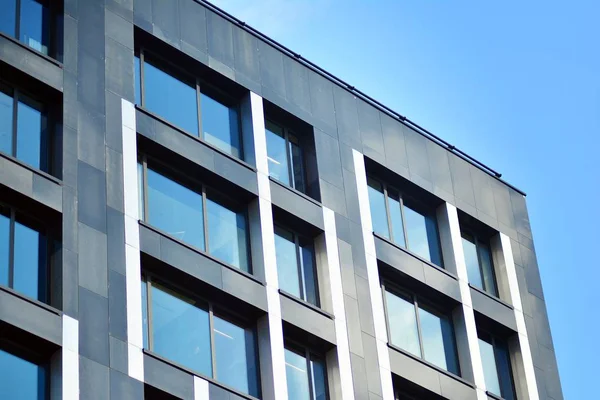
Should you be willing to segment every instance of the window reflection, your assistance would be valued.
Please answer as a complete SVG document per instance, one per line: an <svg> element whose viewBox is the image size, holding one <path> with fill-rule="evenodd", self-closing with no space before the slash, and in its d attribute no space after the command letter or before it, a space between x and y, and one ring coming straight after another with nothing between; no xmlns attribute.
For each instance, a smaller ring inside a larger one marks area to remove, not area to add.
<svg viewBox="0 0 600 400"><path fill-rule="evenodd" d="M50 12L46 1L28 0L2 0L0 3L0 31L8 35L16 38L26 45L44 54L49 55L51 20ZM17 25L17 14L19 17L19 22Z"/></svg>
<svg viewBox="0 0 600 400"><path fill-rule="evenodd" d="M293 350L286 347L285 352L286 375L288 394L289 400L326 400L328 397L326 379L326 367L323 359L314 355L308 351Z"/></svg>
<svg viewBox="0 0 600 400"><path fill-rule="evenodd" d="M388 221L387 217L385 200L383 188L379 182L368 178L368 190L372 223L374 232L386 238L390 238Z"/></svg>
<svg viewBox="0 0 600 400"><path fill-rule="evenodd" d="M247 224L245 212L237 212L220 203L215 199L208 198L206 202L207 205L209 253L222 260L230 264L249 273L247 242Z"/></svg>
<svg viewBox="0 0 600 400"><path fill-rule="evenodd" d="M218 148L233 156L241 158L238 114L237 109L225 105L204 93L200 94L201 99L202 127L204 135L204 139Z"/></svg>
<svg viewBox="0 0 600 400"><path fill-rule="evenodd" d="M12 154L13 132L13 106L14 100L12 96L12 91L0 84L0 151L8 154Z"/></svg>
<svg viewBox="0 0 600 400"><path fill-rule="evenodd" d="M514 387L510 363L510 358L506 342L483 331L478 331L480 353L483 369L486 388L488 391L507 400L515 400Z"/></svg>
<svg viewBox="0 0 600 400"><path fill-rule="evenodd" d="M9 352L0 349L0 391L3 399L38 400L42 400L47 398L48 373L46 366L39 365L19 357Z"/></svg>
<svg viewBox="0 0 600 400"><path fill-rule="evenodd" d="M464 231L461 231L464 255L467 268L469 283L495 296L498 295L491 252L489 244L482 240L476 236Z"/></svg>
<svg viewBox="0 0 600 400"><path fill-rule="evenodd" d="M421 354L414 303L386 291L386 301L388 313L388 322L391 336L390 339L391 343L421 358Z"/></svg>
<svg viewBox="0 0 600 400"><path fill-rule="evenodd" d="M298 138L290 130L279 125L269 120L265 121L269 175L284 184L304 193L307 193L304 153Z"/></svg>

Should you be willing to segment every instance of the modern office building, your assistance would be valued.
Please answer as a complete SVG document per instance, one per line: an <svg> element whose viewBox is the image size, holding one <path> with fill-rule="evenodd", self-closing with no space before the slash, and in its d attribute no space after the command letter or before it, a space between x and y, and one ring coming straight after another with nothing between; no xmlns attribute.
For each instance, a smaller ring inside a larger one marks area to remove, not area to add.
<svg viewBox="0 0 600 400"><path fill-rule="evenodd" d="M202 0L0 0L0 399L127 399L426 400L563 400L524 193L502 180L496 172L286 48Z"/></svg>

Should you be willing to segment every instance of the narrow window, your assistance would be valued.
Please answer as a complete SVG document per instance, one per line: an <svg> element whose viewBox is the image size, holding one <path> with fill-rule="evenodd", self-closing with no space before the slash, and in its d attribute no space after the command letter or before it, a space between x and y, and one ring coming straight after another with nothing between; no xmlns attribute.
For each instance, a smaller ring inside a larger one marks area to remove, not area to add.
<svg viewBox="0 0 600 400"><path fill-rule="evenodd" d="M298 348L287 345L285 349L286 378L287 382L288 396L290 400L325 400L329 398L327 391L326 368L324 359L305 349Z"/></svg>
<svg viewBox="0 0 600 400"><path fill-rule="evenodd" d="M269 175L274 179L303 193L307 193L305 163L303 151L298 137L288 129L269 120L265 120Z"/></svg>
<svg viewBox="0 0 600 400"><path fill-rule="evenodd" d="M139 206L141 211L140 216L146 222L173 237L215 257L232 266L251 273L248 230L248 219L246 209L229 198L198 183L190 187L175 180L163 173L148 166L148 162L143 157L138 166Z"/></svg>
<svg viewBox="0 0 600 400"><path fill-rule="evenodd" d="M49 259L49 243L46 231L40 223L17 212L12 208L0 206L0 284L11 288L31 298L44 302L48 302L49 281L48 277Z"/></svg>
<svg viewBox="0 0 600 400"><path fill-rule="evenodd" d="M2 13L0 13L0 31L17 39L26 45L44 54L49 55L51 44L51 10L47 0L5 0L1 2Z"/></svg>
<svg viewBox="0 0 600 400"><path fill-rule="evenodd" d="M152 275L142 277L142 297L144 332L144 347L203 376L209 377L242 392L258 397L260 391L258 379L255 329L213 311L213 304L193 297L184 295L162 284L156 282Z"/></svg>
<svg viewBox="0 0 600 400"><path fill-rule="evenodd" d="M0 349L0 380L0 391L3 399L43 400L49 398L49 378L48 367L44 363L40 364L31 361L6 350Z"/></svg>
<svg viewBox="0 0 600 400"><path fill-rule="evenodd" d="M504 341L485 332L478 331L480 351L486 387L488 391L507 400L514 400L515 398L513 381L508 347Z"/></svg>
<svg viewBox="0 0 600 400"><path fill-rule="evenodd" d="M496 281L491 252L489 244L465 230L461 231L463 248L468 275L469 283L495 296L498 296Z"/></svg>
<svg viewBox="0 0 600 400"><path fill-rule="evenodd" d="M452 323L450 317L424 304L420 304L416 296L398 294L385 290L385 296L388 324L390 335L390 343L395 346L418 357L422 358L438 367L458 375L459 369Z"/></svg>
<svg viewBox="0 0 600 400"><path fill-rule="evenodd" d="M315 267L316 268L313 244L311 240L280 227L275 226L275 246L279 285L282 290L306 301L314 305L318 306L318 293Z"/></svg>

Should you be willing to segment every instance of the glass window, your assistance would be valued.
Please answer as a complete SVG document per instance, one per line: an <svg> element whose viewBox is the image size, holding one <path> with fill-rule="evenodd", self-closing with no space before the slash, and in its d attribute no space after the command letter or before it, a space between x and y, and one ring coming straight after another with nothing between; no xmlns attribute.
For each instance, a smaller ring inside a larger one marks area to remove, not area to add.
<svg viewBox="0 0 600 400"><path fill-rule="evenodd" d="M310 303L318 306L318 294L314 248L312 241L277 226L275 228L275 244L279 286L282 290L306 301Z"/></svg>
<svg viewBox="0 0 600 400"><path fill-rule="evenodd" d="M148 280L142 277L142 293L144 330L150 334L144 333L144 347L202 375L213 378L222 383L248 394L258 397L260 392L258 381L256 342L254 330L237 324L213 313L211 304L195 300L157 283L148 276Z"/></svg>
<svg viewBox="0 0 600 400"><path fill-rule="evenodd" d="M200 96L201 102L201 109L203 136L205 140L223 151L241 159L240 136L238 113L236 107L230 107L218 101L202 92Z"/></svg>
<svg viewBox="0 0 600 400"><path fill-rule="evenodd" d="M215 315L214 320L214 334L216 365L216 378L220 381L236 389L254 396L258 396L258 389L256 363L256 354L254 333L253 330L244 328Z"/></svg>
<svg viewBox="0 0 600 400"><path fill-rule="evenodd" d="M0 0L0 7L1 11L0 16L0 31L10 36L17 38L28 46L47 55L49 53L50 33L50 13L46 1L26 0ZM15 23L19 17L19 24Z"/></svg>
<svg viewBox="0 0 600 400"><path fill-rule="evenodd" d="M140 59L137 55L135 56L134 57L134 70L135 90L135 104L141 106L141 84Z"/></svg>
<svg viewBox="0 0 600 400"><path fill-rule="evenodd" d="M48 372L46 367L29 361L19 357L9 352L0 349L0 391L3 399L42 400L48 398Z"/></svg>
<svg viewBox="0 0 600 400"><path fill-rule="evenodd" d="M207 198L206 202L208 223L208 252L218 258L244 271L249 272L247 241L247 222L245 213L232 210L216 200L215 198Z"/></svg>
<svg viewBox="0 0 600 400"><path fill-rule="evenodd" d="M514 400L514 388L510 364L510 358L507 346L505 342L486 333L478 331L480 352L482 362L486 388L488 391L507 400Z"/></svg>
<svg viewBox="0 0 600 400"><path fill-rule="evenodd" d="M376 234L390 240L399 246L407 248L412 252L437 265L443 266L435 216L431 213L422 211L420 206L415 205L407 204L397 191L374 179L367 177L368 190L373 230Z"/></svg>
<svg viewBox="0 0 600 400"><path fill-rule="evenodd" d="M145 60L143 67L144 93L143 106L151 112L155 113L184 130L194 135L198 136L198 114L196 89L194 84L185 82L171 75L162 69Z"/></svg>
<svg viewBox="0 0 600 400"><path fill-rule="evenodd" d="M247 272L251 273L248 238L248 225L246 212L218 193L210 191L207 196L202 189L195 191L148 167L146 161L142 160L138 165L139 204L143 220L172 236L233 266ZM146 173L146 182L144 182L144 173Z"/></svg>
<svg viewBox="0 0 600 400"><path fill-rule="evenodd" d="M0 150L38 169L49 172L48 152L49 148L49 137L47 115L42 104L35 101L16 90L11 89L0 84ZM13 118L16 110L16 120Z"/></svg>
<svg viewBox="0 0 600 400"><path fill-rule="evenodd" d="M151 299L152 323L150 331L153 351L207 376L212 376L211 347L210 342L209 315L208 311L194 301L163 287L153 283Z"/></svg>
<svg viewBox="0 0 600 400"><path fill-rule="evenodd" d="M459 369L451 320L446 316L419 304L415 296L400 296L385 290L385 298L390 338L390 343L441 368L458 375Z"/></svg>
<svg viewBox="0 0 600 400"><path fill-rule="evenodd" d="M328 397L326 379L326 369L324 360L312 354L306 350L302 352L285 348L286 375L288 394L289 400L326 400Z"/></svg>
<svg viewBox="0 0 600 400"><path fill-rule="evenodd" d="M469 283L495 296L498 295L491 252L489 245L470 233L461 231L463 248L468 275Z"/></svg>
<svg viewBox="0 0 600 400"><path fill-rule="evenodd" d="M273 178L306 194L306 184L304 155L298 138L287 129L276 124L271 121L265 120L269 175Z"/></svg>
<svg viewBox="0 0 600 400"><path fill-rule="evenodd" d="M12 209L0 206L0 284L10 287L19 292L34 299L45 302L48 298L48 249L46 236L41 228L27 218L18 214Z"/></svg>
<svg viewBox="0 0 600 400"><path fill-rule="evenodd" d="M389 228L386 210L386 206L384 193L382 185L378 182L372 179L368 178L368 190L372 223L374 232L390 240Z"/></svg>
<svg viewBox="0 0 600 400"><path fill-rule="evenodd" d="M147 173L147 184L148 208L146 218L149 223L175 237L202 250L205 248L204 233L203 206L202 195L148 168Z"/></svg>

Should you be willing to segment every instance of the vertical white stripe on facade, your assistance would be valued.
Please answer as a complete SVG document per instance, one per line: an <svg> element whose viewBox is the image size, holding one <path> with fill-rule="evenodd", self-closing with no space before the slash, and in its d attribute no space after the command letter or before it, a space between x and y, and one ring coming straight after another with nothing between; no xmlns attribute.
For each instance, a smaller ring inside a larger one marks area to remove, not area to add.
<svg viewBox="0 0 600 400"><path fill-rule="evenodd" d="M394 400L394 395L388 349L387 346L388 340L383 301L376 257L374 239L372 231L372 224L368 194L366 172L363 154L353 149L353 158L356 177L363 241L365 247L368 281L371 300L379 366L383 398L385 400Z"/></svg>
<svg viewBox="0 0 600 400"><path fill-rule="evenodd" d="M139 226L138 222L139 218L138 188L136 123L135 106L122 98L122 126L124 201L125 253L127 320L128 360L128 376L143 382L144 378L143 351L143 331L141 293L141 266L140 257Z"/></svg>
<svg viewBox="0 0 600 400"><path fill-rule="evenodd" d="M458 213L456 207L446 202L438 210L438 221L440 229L440 235L444 237L442 245L449 245L444 252L445 260L447 264L453 263L455 268L459 283L462 303L461 305L466 331L466 336L473 374L473 379L476 386L478 400L484 400L488 399L486 394L485 379L483 373L483 367L481 359L476 325L469 284L468 283L468 274L464 256Z"/></svg>
<svg viewBox="0 0 600 400"><path fill-rule="evenodd" d="M194 400L209 400L209 382L206 380L197 376L194 376Z"/></svg>
<svg viewBox="0 0 600 400"><path fill-rule="evenodd" d="M263 369L263 373L271 374L272 378L273 393L270 393L270 388L266 388L264 395L268 400L288 400L282 320L281 321L281 307L278 286L278 277L276 263L274 230L267 156L266 138L262 97L250 91L250 97L255 158L257 173L259 197L259 208L262 243L264 272L266 287L268 314L268 343L262 337L264 345L269 346L269 352L262 355L261 366L266 367L267 371ZM265 356L270 356L270 360L265 360Z"/></svg>
<svg viewBox="0 0 600 400"><path fill-rule="evenodd" d="M341 272L334 212L323 206L323 213L325 232L325 242L331 294L337 345L336 349L340 379L342 400L350 400L354 399L354 395L350 356L349 342L347 330Z"/></svg>
<svg viewBox="0 0 600 400"><path fill-rule="evenodd" d="M79 331L78 320L63 314L62 319L62 381L62 400L74 400L79 399Z"/></svg>
<svg viewBox="0 0 600 400"><path fill-rule="evenodd" d="M514 308L515 315L518 334L518 340L521 353L524 370L528 396L529 400L539 400L539 395L535 375L535 371L525 323L521 298L514 261L510 238L505 233L500 233L501 252L507 275L512 304Z"/></svg>

